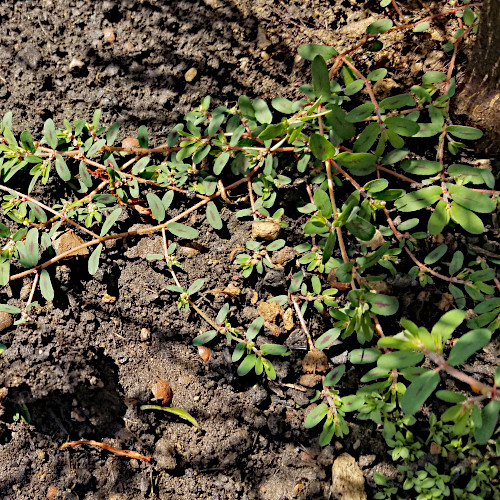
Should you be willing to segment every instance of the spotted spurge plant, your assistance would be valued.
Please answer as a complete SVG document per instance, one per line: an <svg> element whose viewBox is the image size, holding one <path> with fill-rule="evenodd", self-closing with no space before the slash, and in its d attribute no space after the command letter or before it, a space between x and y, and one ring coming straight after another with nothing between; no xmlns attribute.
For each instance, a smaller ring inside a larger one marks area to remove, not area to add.
<svg viewBox="0 0 500 500"><path fill-rule="evenodd" d="M148 260L163 260L173 282L164 290L175 298L182 314L196 313L211 327L194 338L194 345L229 343L238 374L277 379L271 357L290 355L283 338L271 343L263 317L242 325L237 310L227 302L217 311L200 306L204 279L182 285L174 269L183 264L175 252L178 241L198 239L200 231L185 219L193 213L201 214L215 232L222 230L227 212L221 205L234 206L242 223L274 219L283 229L295 222L295 228L274 241L249 240L242 252L228 262L252 286L259 274L282 268L289 286L273 299L282 307L290 307L307 339L308 350L332 354L339 343L350 351L347 362L333 366L320 380L322 386L305 418L306 429L322 424L321 445L348 433L350 420L371 420L384 435L393 460L417 460L422 449L417 430L411 431L422 408L434 407L434 396L450 406L435 419L443 425L452 425L454 437L473 440L475 449L489 447L498 436L500 369L491 378L471 375L467 362L489 344L500 325L500 283L497 277L498 255L475 245L461 244L454 235L491 237L492 217L500 201L494 172L459 156L483 136L481 130L453 122L448 109L456 90L454 66L460 43L476 30L479 6L463 2L446 11L408 22L395 1L381 1L382 7L393 7L400 20L397 26L389 17L370 24L360 43L340 54L330 46L309 44L298 47L299 56L311 62L312 83L302 86L296 99L276 97L269 103L241 95L233 107L219 106L212 109L210 96L174 126L163 144L152 148L146 126L139 127L136 146L116 146L120 125L102 126L99 109L90 121L80 120L57 127L51 118L44 123L42 136L34 140L30 132L13 133L12 113L6 112L0 124L0 168L3 220L0 224L0 286L21 278L32 278L31 292L25 304L13 297L0 310L19 316L16 323L32 321L37 297L51 302L57 290L51 265L87 249L89 274L96 273L106 252L106 241L162 232L165 252L148 256ZM411 88L378 98L374 83L391 76L391 68L364 69L355 56L368 47L374 52L383 48L383 34L395 30L412 30L415 36L426 31L436 18L458 17L460 28L442 48L452 54L446 71L426 71ZM401 276L421 291L440 286L451 297L446 311L430 329L416 318L398 317L400 302L388 286ZM31 194L50 180L59 182L71 194L49 207ZM415 477L432 486L431 493L447 494L438 471L429 468L407 475L407 484L416 489ZM342 376L355 365L375 364L366 372L356 367L360 382L355 393L345 394ZM59 233L70 229L79 233L80 243L56 255L54 241ZM152 223L149 227L127 228L127 216L135 211ZM275 264L271 255L289 245L293 255L290 262ZM306 323L315 315L322 318L325 331L310 333ZM488 465L470 472L483 480L494 475ZM291 189L299 202L288 203L281 195ZM180 200L186 202L186 210L172 215ZM376 484L386 487L381 477Z"/></svg>

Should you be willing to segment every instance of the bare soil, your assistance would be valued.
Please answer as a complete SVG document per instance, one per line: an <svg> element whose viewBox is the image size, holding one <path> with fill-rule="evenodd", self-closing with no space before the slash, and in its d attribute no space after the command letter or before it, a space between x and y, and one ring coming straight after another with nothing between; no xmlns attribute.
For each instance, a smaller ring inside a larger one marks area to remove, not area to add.
<svg viewBox="0 0 500 500"><path fill-rule="evenodd" d="M97 274L89 277L85 257L72 258L57 267L56 300L38 309L37 322L1 331L0 341L9 347L0 358L0 385L8 388L0 421L0 497L6 499L43 499L56 491L59 499L255 499L330 499L331 466L335 458L347 450L361 465L371 492L373 470L387 474L395 472L380 434L372 423L352 424L349 436L321 449L317 431L303 428L304 411L315 391L302 392L281 384L298 382L306 340L299 329L287 341L293 356L275 363L279 384L252 377L238 378L229 347L220 342L205 365L190 341L207 327L196 314L178 313L175 295L164 290L171 280L163 264L147 262L144 257L159 244L158 236L120 242L108 250ZM152 142L162 143L171 127L204 96L211 95L214 103L233 104L241 93L254 97L297 96L298 87L309 80L309 65L295 56L301 43L323 43L346 48L382 11L376 1L276 0L110 1L33 0L3 2L0 6L0 112L13 111L15 132L41 130L45 119L91 119L94 110L101 107L105 124L120 122L123 137L134 134L139 125L147 125ZM201 253L184 259L180 278L185 286L202 276L210 285L201 306L216 312L227 299L213 290L234 284L242 293L229 299L238 321L245 325L257 315L250 300L257 289L260 301L277 294L284 283L285 271L245 282L229 257L232 250L248 241L250 226L235 219L230 205L221 212L226 227L217 233L199 216ZM432 54L436 44L426 41L392 62L394 85L411 85L416 78L409 67L420 60L423 69L439 69L441 54ZM157 377L170 383L173 393L172 406L188 410L202 425L201 431L174 417L138 409L152 400L151 387ZM89 446L58 450L65 440L92 439L153 457L151 463L119 457ZM28 283L14 282L1 291L1 303L25 297ZM29 409L31 423L13 422L13 416L22 403ZM370 63L373 69L388 63L389 51ZM402 35L391 43L401 50L411 40ZM325 327L318 319L308 325L316 336ZM293 243L296 226L292 223L282 236ZM115 42L106 41L102 32L111 27ZM431 297L421 316L430 319L432 303ZM184 75L193 67L197 76L188 83ZM55 190L39 194L54 203ZM130 228L131 220L120 220L119 228ZM407 6L418 10L421 2L407 2ZM345 351L341 347L328 353L333 357Z"/></svg>

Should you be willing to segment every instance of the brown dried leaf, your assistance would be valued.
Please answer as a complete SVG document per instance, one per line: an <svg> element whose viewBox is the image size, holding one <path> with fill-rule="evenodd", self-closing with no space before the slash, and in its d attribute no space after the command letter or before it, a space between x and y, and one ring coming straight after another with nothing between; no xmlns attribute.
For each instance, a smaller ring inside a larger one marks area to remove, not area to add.
<svg viewBox="0 0 500 500"><path fill-rule="evenodd" d="M211 355L211 349L205 346L198 346L198 353L199 355L206 364L210 359Z"/></svg>
<svg viewBox="0 0 500 500"><path fill-rule="evenodd" d="M167 406L171 402L172 398L172 393L170 385L165 381L157 377L156 377L154 382L151 388L151 390L154 396L153 400L161 400L161 406Z"/></svg>
<svg viewBox="0 0 500 500"><path fill-rule="evenodd" d="M87 444L99 448L103 449L112 453L117 456L124 456L133 459L144 460L142 461L150 462L152 458L140 454L134 451L124 450L119 449L112 446L106 443L94 441L95 440L81 440L75 441L67 442L61 445L60 449L64 449L67 447L74 447L83 444Z"/></svg>
<svg viewBox="0 0 500 500"><path fill-rule="evenodd" d="M326 355L321 351L317 349L313 349L306 355L302 363L302 368L305 373L323 373L327 371L328 367L328 359Z"/></svg>

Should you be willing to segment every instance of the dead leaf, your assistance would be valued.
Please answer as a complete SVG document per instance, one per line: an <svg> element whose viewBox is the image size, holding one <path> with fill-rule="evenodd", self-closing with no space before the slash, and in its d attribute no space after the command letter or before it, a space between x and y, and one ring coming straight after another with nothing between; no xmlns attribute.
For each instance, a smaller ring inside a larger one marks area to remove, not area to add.
<svg viewBox="0 0 500 500"><path fill-rule="evenodd" d="M210 359L211 355L211 349L205 346L198 346L198 353L199 355L206 364Z"/></svg>
<svg viewBox="0 0 500 500"><path fill-rule="evenodd" d="M441 311L448 311L453 304L454 299L452 295L449 293L443 293L443 294L440 301L437 306Z"/></svg>
<svg viewBox="0 0 500 500"><path fill-rule="evenodd" d="M117 456L124 456L128 458L142 460L147 462L151 462L151 457L144 456L134 451L124 450L119 449L112 446L108 444L91 440L81 440L77 441L73 441L64 443L60 448L61 450L70 447L74 447L83 444L88 444L88 445L103 449L112 453Z"/></svg>
<svg viewBox="0 0 500 500"><path fill-rule="evenodd" d="M274 323L273 323L266 321L265 320L264 325L265 327L270 330L271 334L275 336L280 336L282 332L281 328Z"/></svg>
<svg viewBox="0 0 500 500"><path fill-rule="evenodd" d="M306 373L323 373L327 371L328 367L328 359L326 355L321 351L317 349L313 349L305 356L302 365L303 371Z"/></svg>
<svg viewBox="0 0 500 500"><path fill-rule="evenodd" d="M170 385L165 381L157 377L156 377L154 382L151 388L151 390L154 396L153 400L161 400L161 406L167 406L171 402L172 398L172 393Z"/></svg>

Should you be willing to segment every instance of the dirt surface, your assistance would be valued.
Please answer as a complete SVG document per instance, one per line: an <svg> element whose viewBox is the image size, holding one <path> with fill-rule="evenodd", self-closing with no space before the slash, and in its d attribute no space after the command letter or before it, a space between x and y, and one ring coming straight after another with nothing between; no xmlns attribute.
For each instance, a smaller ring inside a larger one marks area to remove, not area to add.
<svg viewBox="0 0 500 500"><path fill-rule="evenodd" d="M239 378L228 347L219 342L205 364L190 341L207 328L196 314L178 313L175 295L165 291L170 281L163 264L147 262L144 257L160 244L159 236L121 242L109 249L97 274L89 277L85 257L76 257L57 267L56 300L37 311L37 323L8 328L0 334L0 341L10 347L2 354L0 385L8 388L0 421L0 497L6 499L66 498L72 499L253 499L330 498L333 460L348 451L362 465L369 488L374 470L392 474L383 439L372 423L352 424L349 436L321 449L317 431L303 428L304 412L315 389L302 392L281 383L296 384L307 340L299 328L289 337L292 357L275 362L279 383L262 382L258 377ZM228 0L166 1L36 1L4 1L0 7L0 112L13 111L14 130L40 130L45 119L90 119L95 109L102 108L104 123L120 122L123 137L145 124L153 141L160 144L172 126L206 94L216 103L232 104L243 92L251 97L294 96L309 77L309 65L295 55L301 43L324 43L346 48L382 12L377 2ZM182 284L186 285L203 276L210 285L202 305L216 311L228 300L240 324L246 324L258 315L250 300L256 290L260 301L273 296L284 282L284 273L269 273L257 282L244 282L228 256L234 248L244 246L250 234L250 223L241 223L227 207L222 212L225 229L215 232L205 220L199 227L201 253L183 259ZM422 69L440 69L440 55L431 39L419 45L411 57L422 65L412 70L407 59L393 59L394 85L411 84ZM173 394L172 406L188 410L201 424L202 431L166 414L138 409L152 400L151 388L157 377L170 383ZM117 456L88 446L58 450L65 440L92 439L153 457L152 463ZM30 281L3 288L1 303L25 297ZM32 423L13 422L14 413L24 404L28 408ZM242 292L228 299L212 291L232 284ZM375 66L387 63L389 51L369 63ZM391 43L401 48L405 35L399 35ZM283 235L293 243L294 224ZM186 82L186 72L194 67L195 78ZM314 333L325 325L309 324ZM130 227L123 219L120 228Z"/></svg>

